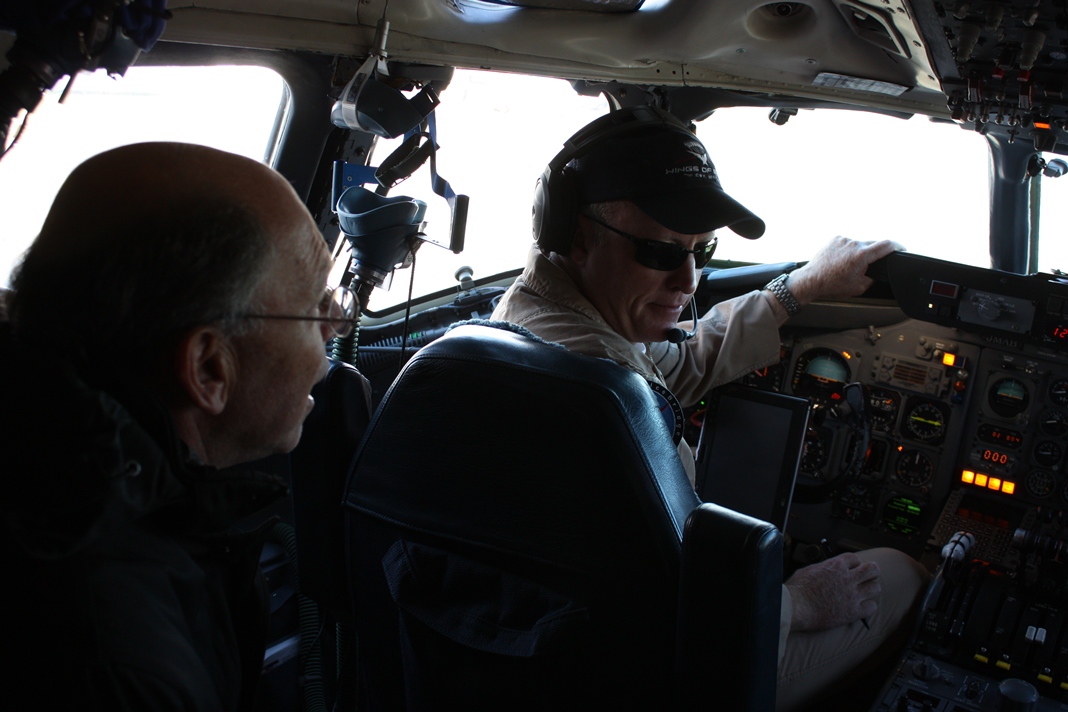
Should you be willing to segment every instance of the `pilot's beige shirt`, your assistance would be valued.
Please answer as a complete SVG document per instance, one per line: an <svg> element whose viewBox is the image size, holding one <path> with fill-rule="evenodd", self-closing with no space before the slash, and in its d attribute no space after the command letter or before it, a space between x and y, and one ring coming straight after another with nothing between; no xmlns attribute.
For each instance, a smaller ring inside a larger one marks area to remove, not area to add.
<svg viewBox="0 0 1068 712"><path fill-rule="evenodd" d="M778 362L780 353L778 325L768 299L758 290L716 305L700 321L696 337L678 344L667 343L633 344L609 327L596 308L579 292L571 277L534 248L524 271L503 297L493 313L493 318L521 325L545 340L562 344L570 351L612 360L669 389L685 408L694 405L713 388L735 380L752 371ZM694 465L692 453L688 447L679 450L692 482Z"/></svg>
<svg viewBox="0 0 1068 712"><path fill-rule="evenodd" d="M523 273L508 290L494 310L492 318L519 324L543 339L561 344L570 351L612 360L670 389L684 407L695 405L712 388L732 381L752 371L778 362L780 354L778 325L770 304L759 290L718 304L699 320L699 328L695 337L679 344L665 343L633 344L613 330L565 272L534 248ZM779 657L783 655L792 617L792 603L787 587L782 586ZM692 485L695 478L694 454L684 439L677 449Z"/></svg>

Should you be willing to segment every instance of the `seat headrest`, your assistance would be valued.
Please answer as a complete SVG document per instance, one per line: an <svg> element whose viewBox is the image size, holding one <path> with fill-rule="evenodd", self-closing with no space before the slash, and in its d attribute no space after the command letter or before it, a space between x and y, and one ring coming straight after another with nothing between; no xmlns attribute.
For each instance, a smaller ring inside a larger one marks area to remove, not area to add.
<svg viewBox="0 0 1068 712"><path fill-rule="evenodd" d="M547 547L546 541L566 540L569 523L588 517L591 505L630 513L620 519L651 522L646 537L666 549L678 548L686 518L698 502L648 383L638 374L610 361L577 354L510 330L471 324L457 327L419 351L404 368L379 405L350 479L349 504L362 511L424 530L462 534L472 517L501 516L507 519L484 543L493 547L517 547L566 560L579 556L586 546ZM396 447L414 432L420 433L418 447ZM559 517L545 522L542 513L551 502ZM538 542L526 537L528 531L543 532Z"/></svg>

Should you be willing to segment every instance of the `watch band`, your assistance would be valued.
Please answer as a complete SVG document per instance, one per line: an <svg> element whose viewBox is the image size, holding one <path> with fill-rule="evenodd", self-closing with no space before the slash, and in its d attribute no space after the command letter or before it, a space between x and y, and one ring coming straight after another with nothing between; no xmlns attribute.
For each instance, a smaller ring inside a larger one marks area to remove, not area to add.
<svg viewBox="0 0 1068 712"><path fill-rule="evenodd" d="M794 316L801 310L802 306L789 290L786 284L789 275L784 273L769 282L764 288L773 293L790 317Z"/></svg>

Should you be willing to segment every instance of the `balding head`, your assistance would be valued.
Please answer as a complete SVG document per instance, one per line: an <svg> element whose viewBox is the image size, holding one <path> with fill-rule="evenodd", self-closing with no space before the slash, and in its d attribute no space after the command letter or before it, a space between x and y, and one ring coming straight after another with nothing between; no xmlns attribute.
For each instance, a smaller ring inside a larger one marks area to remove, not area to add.
<svg viewBox="0 0 1068 712"><path fill-rule="evenodd" d="M76 252L98 250L102 242L113 241L113 234L133 226L148 231L158 226L163 216L189 211L202 202L224 204L257 216L265 225L277 220L280 207L293 197L291 188L280 175L255 160L198 145L160 142L123 146L94 156L75 168L61 187L46 218L34 250Z"/></svg>
<svg viewBox="0 0 1068 712"><path fill-rule="evenodd" d="M39 235L15 275L10 317L16 334L26 343L43 347L57 337L69 346L75 365L91 377L105 369L127 374L133 369L147 376L158 370L179 336L194 325L217 322L225 329L247 328L248 323L235 318L252 307L261 281L283 244L280 236L293 234L289 226L311 220L296 194L280 175L256 161L202 146L171 143L147 143L121 147L93 157L76 168L61 187Z"/></svg>

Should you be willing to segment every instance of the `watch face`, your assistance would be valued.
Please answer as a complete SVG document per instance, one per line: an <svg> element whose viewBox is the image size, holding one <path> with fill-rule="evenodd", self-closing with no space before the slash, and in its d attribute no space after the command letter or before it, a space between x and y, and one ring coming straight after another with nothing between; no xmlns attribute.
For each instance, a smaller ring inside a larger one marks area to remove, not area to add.
<svg viewBox="0 0 1068 712"><path fill-rule="evenodd" d="M657 382L648 380L650 387L656 397L658 408L672 436L674 444L678 445L682 437L684 421L683 410L677 398L664 386Z"/></svg>

